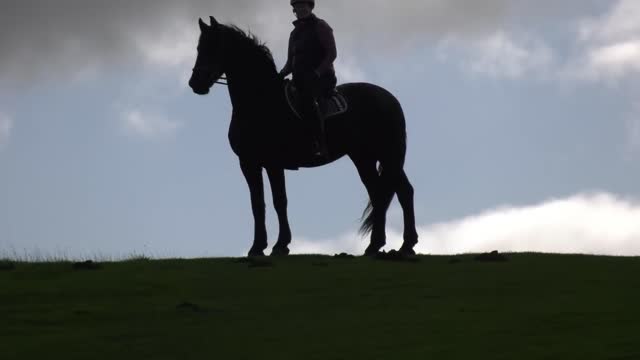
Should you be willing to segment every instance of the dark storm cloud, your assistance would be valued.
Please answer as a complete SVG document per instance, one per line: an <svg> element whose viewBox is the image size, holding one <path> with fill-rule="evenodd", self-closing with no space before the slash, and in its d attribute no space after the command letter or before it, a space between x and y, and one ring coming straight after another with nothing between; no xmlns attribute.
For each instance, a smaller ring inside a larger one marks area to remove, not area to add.
<svg viewBox="0 0 640 360"><path fill-rule="evenodd" d="M137 42L141 34L152 40L155 35L161 36L201 16L218 11L232 17L237 17L253 8L260 9L259 0L212 1L198 0L181 1L159 0L59 0L55 1L41 0L4 0L0 14L0 77L23 81L33 81L49 74L75 74L92 68L134 61L141 55Z"/></svg>

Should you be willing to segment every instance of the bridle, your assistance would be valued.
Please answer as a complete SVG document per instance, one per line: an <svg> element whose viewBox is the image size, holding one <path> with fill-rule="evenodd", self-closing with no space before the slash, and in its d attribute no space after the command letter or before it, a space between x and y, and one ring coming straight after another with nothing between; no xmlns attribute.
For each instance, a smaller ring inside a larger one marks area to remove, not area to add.
<svg viewBox="0 0 640 360"><path fill-rule="evenodd" d="M196 66L191 70L194 72L198 71L199 72L203 72L207 73L211 78L213 73L213 72L209 67L201 66ZM229 86L228 85L228 80L226 76L222 75L213 83Z"/></svg>

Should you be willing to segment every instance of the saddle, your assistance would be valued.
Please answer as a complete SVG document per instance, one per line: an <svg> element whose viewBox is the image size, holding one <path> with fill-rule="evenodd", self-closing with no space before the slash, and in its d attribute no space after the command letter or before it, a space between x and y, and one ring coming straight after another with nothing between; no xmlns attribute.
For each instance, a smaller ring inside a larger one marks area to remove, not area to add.
<svg viewBox="0 0 640 360"><path fill-rule="evenodd" d="M317 98L318 106L322 119L327 119L327 118L345 113L348 109L348 104L346 99L338 90L334 88L324 95ZM285 90L285 96L292 111L299 119L302 119L299 98L299 94L292 81L286 79L284 88Z"/></svg>

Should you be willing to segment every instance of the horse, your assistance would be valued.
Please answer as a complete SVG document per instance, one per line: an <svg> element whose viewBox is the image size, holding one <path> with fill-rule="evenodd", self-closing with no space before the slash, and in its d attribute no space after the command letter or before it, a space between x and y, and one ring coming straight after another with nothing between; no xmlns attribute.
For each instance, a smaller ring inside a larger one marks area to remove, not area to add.
<svg viewBox="0 0 640 360"><path fill-rule="evenodd" d="M232 150L238 156L241 169L249 188L254 222L254 239L247 256L263 256L268 246L265 213L263 170L267 173L271 188L274 206L279 222L279 234L270 256L288 256L292 236L287 215L287 197L285 183L285 171L326 165L346 155L351 159L369 196L369 202L362 215L360 233L364 236L370 234L370 241L364 255L368 256L377 255L386 243L385 224L388 207L396 194L402 208L404 221L403 244L397 252L403 255L415 255L413 248L418 242L414 210L414 189L404 170L407 142L405 118L400 103L389 91L371 83L344 83L335 88L348 100L348 110L342 114L326 118L324 129L329 153L327 157L316 157L310 150L311 139L307 124L295 115L286 98L284 88L286 80L279 76L270 50L253 35L245 32L236 26L221 24L211 15L209 25L199 18L200 34L196 59L189 85L195 94L206 95L215 83L226 81L233 110L228 136Z"/></svg>

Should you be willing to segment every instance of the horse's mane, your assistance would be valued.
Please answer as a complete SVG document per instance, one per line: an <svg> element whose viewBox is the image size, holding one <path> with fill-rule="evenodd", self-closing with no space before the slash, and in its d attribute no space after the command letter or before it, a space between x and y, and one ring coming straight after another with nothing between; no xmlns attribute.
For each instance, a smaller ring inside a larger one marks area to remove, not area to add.
<svg viewBox="0 0 640 360"><path fill-rule="evenodd" d="M250 32L247 32L234 25L224 25L228 32L236 41L236 46L240 46L246 51L248 51L251 58L251 60L263 59L266 65L275 72L276 68L275 62L272 54L269 48L256 36Z"/></svg>

